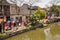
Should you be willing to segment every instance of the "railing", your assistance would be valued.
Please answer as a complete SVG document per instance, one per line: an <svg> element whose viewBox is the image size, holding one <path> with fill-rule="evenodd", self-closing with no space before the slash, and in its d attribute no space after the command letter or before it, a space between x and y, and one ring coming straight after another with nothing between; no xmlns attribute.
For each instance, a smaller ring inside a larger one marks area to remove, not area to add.
<svg viewBox="0 0 60 40"><path fill-rule="evenodd" d="M60 15L59 17L50 17L53 18L60 19Z"/></svg>

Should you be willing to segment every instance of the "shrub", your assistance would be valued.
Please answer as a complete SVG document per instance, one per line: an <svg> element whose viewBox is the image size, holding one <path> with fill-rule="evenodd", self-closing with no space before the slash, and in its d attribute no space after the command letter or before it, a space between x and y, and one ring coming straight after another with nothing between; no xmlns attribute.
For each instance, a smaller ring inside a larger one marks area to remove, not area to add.
<svg viewBox="0 0 60 40"><path fill-rule="evenodd" d="M45 10L43 10L39 8L40 9L36 10L34 14L30 15L30 21L32 26L37 25L35 24L39 24L39 21L37 20L44 19L46 15L46 14Z"/></svg>

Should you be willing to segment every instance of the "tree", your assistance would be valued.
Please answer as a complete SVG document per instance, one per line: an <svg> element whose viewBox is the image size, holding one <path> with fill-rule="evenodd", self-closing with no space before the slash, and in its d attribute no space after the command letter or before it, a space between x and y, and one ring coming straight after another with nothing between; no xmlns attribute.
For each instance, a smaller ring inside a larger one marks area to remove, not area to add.
<svg viewBox="0 0 60 40"><path fill-rule="evenodd" d="M30 19L31 25L34 25L38 24L40 19L44 19L46 16L46 11L39 8L37 8L39 9L35 11L35 13L30 16Z"/></svg>
<svg viewBox="0 0 60 40"><path fill-rule="evenodd" d="M52 5L52 7L50 7L49 11L52 13L58 14L56 15L58 16L60 12L60 6L54 5Z"/></svg>
<svg viewBox="0 0 60 40"><path fill-rule="evenodd" d="M38 9L34 14L35 14L37 18L42 19L44 19L46 15L46 11L39 8Z"/></svg>
<svg viewBox="0 0 60 40"><path fill-rule="evenodd" d="M49 10L51 14L53 13L57 15L58 16L60 12L60 5L59 7L60 0L51 0L50 3L52 5Z"/></svg>

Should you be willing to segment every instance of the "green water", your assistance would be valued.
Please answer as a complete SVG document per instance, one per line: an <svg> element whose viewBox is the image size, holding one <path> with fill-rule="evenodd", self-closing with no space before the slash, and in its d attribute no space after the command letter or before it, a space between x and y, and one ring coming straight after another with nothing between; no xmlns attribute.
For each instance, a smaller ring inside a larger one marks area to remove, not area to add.
<svg viewBox="0 0 60 40"><path fill-rule="evenodd" d="M27 32L25 32L25 33L14 36L7 39L5 40L45 40L45 35L43 30L45 29L41 28L41 30L39 27L38 29Z"/></svg>
<svg viewBox="0 0 60 40"><path fill-rule="evenodd" d="M37 28L36 30L32 30L28 32L26 32L9 38L5 40L60 40L60 31L59 30L60 30L60 22L48 25L48 27L47 27L46 28L44 27L44 28ZM44 32L44 30L47 30L47 31ZM50 31L48 31L50 27ZM47 30L48 29L48 30Z"/></svg>

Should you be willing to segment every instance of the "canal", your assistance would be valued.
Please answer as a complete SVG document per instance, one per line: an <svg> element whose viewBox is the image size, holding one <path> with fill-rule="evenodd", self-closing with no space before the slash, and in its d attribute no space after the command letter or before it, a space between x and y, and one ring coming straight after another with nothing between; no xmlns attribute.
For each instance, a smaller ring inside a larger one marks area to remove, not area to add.
<svg viewBox="0 0 60 40"><path fill-rule="evenodd" d="M20 34L17 35L9 38L5 40L45 40L45 35L43 29L42 27L42 29L38 28L39 29L28 31L30 32L27 32Z"/></svg>
<svg viewBox="0 0 60 40"><path fill-rule="evenodd" d="M60 28L60 22L58 23L51 24L46 28L38 28L34 30L31 30L31 31L20 34L17 35L6 39L7 40L60 40L60 30L59 32Z"/></svg>

